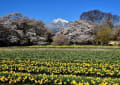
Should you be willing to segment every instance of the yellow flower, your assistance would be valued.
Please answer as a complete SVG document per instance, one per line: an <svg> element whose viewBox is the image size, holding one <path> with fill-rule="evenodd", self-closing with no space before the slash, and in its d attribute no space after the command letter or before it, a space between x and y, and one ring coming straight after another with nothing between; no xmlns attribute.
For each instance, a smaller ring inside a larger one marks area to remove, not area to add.
<svg viewBox="0 0 120 85"><path fill-rule="evenodd" d="M95 84L95 81L93 80L90 81L92 82L90 83Z"/></svg>
<svg viewBox="0 0 120 85"><path fill-rule="evenodd" d="M98 84L101 85L107 85L109 83L105 82L100 83L102 84Z"/></svg>
<svg viewBox="0 0 120 85"><path fill-rule="evenodd" d="M9 84L12 84L12 81L10 79Z"/></svg>
<svg viewBox="0 0 120 85"><path fill-rule="evenodd" d="M84 84L79 82L78 85L82 85Z"/></svg>
<svg viewBox="0 0 120 85"><path fill-rule="evenodd" d="M77 83L74 79L71 83L71 84L76 85Z"/></svg>
<svg viewBox="0 0 120 85"><path fill-rule="evenodd" d="M115 85L120 85L118 83L114 83L116 84L112 84Z"/></svg>
<svg viewBox="0 0 120 85"><path fill-rule="evenodd" d="M36 81L35 79L35 83L38 83L37 79Z"/></svg>
<svg viewBox="0 0 120 85"><path fill-rule="evenodd" d="M54 84L57 84L57 80L54 80Z"/></svg>
<svg viewBox="0 0 120 85"><path fill-rule="evenodd" d="M66 83L68 82L64 82L64 85L68 84Z"/></svg>
<svg viewBox="0 0 120 85"><path fill-rule="evenodd" d="M61 80L58 84L58 85L62 85L62 81Z"/></svg>
<svg viewBox="0 0 120 85"><path fill-rule="evenodd" d="M42 80L38 80L38 83L41 85L42 85Z"/></svg>
<svg viewBox="0 0 120 85"><path fill-rule="evenodd" d="M84 85L89 85L88 81L87 83L84 83Z"/></svg>
<svg viewBox="0 0 120 85"><path fill-rule="evenodd" d="M119 71L117 75L118 75L119 77L120 73Z"/></svg>

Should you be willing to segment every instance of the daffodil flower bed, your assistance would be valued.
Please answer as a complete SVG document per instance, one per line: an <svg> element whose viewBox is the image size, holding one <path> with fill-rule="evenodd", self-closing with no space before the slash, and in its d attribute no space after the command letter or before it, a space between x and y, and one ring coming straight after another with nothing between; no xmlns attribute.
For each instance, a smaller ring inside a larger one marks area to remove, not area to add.
<svg viewBox="0 0 120 85"><path fill-rule="evenodd" d="M120 52L118 51L102 51L78 50L34 50L30 49L32 50L24 50L0 51L0 85L46 85L119 85L120 83L120 56L119 58Z"/></svg>
<svg viewBox="0 0 120 85"><path fill-rule="evenodd" d="M13 71L7 72L9 71L4 71L6 72L0 72L0 81L1 85L3 83L11 85L22 84L22 85L25 84L29 84L44 85L42 84L46 85L44 84L55 85L53 84L57 85L55 84L59 85L57 84L62 85L97 85L95 84L99 85L97 84L102 85L106 85L110 84L119 85L120 81L120 78L107 78L91 77L87 77L72 75L58 75L50 74L52 75L42 74L36 75L32 75L29 73L17 73Z"/></svg>

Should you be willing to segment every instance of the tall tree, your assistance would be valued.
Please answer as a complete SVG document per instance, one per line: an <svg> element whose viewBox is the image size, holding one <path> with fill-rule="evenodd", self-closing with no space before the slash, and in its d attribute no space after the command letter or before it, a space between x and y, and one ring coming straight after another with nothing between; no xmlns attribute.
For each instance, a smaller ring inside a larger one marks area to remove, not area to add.
<svg viewBox="0 0 120 85"><path fill-rule="evenodd" d="M104 25L103 26L102 24L101 29L99 29L96 33L96 42L102 44L100 45L108 44L108 41L113 38L113 32L109 25L107 24Z"/></svg>
<svg viewBox="0 0 120 85"><path fill-rule="evenodd" d="M111 14L112 13L107 13L97 10L93 10L91 11L85 12L81 14L80 19L83 20L91 21L91 22L103 24L109 24L111 27L116 25L116 23L117 25L120 20L120 16Z"/></svg>
<svg viewBox="0 0 120 85"><path fill-rule="evenodd" d="M47 44L49 41L51 34L45 27L42 21L37 21L33 19L30 19L20 13L11 13L13 14L9 14L4 16L0 18L0 43L2 46L1 42L8 42L7 45L24 45L39 44Z"/></svg>

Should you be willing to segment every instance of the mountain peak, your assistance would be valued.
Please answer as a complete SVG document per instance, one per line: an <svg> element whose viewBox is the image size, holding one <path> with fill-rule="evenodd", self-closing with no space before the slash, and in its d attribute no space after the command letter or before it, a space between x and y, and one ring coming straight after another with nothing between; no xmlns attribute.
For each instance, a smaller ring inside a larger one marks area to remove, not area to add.
<svg viewBox="0 0 120 85"><path fill-rule="evenodd" d="M55 19L54 18L53 23L63 22L61 23L68 23L70 22L61 18L57 18L59 19Z"/></svg>

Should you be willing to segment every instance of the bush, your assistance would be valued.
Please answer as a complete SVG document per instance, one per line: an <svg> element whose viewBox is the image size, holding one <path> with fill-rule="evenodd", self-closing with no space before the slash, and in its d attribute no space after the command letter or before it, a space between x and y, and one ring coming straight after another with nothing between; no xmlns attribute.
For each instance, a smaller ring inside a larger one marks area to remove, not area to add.
<svg viewBox="0 0 120 85"><path fill-rule="evenodd" d="M67 36L66 36L62 34L57 34L53 37L53 41L52 44L55 45L69 45L70 43L70 42Z"/></svg>

